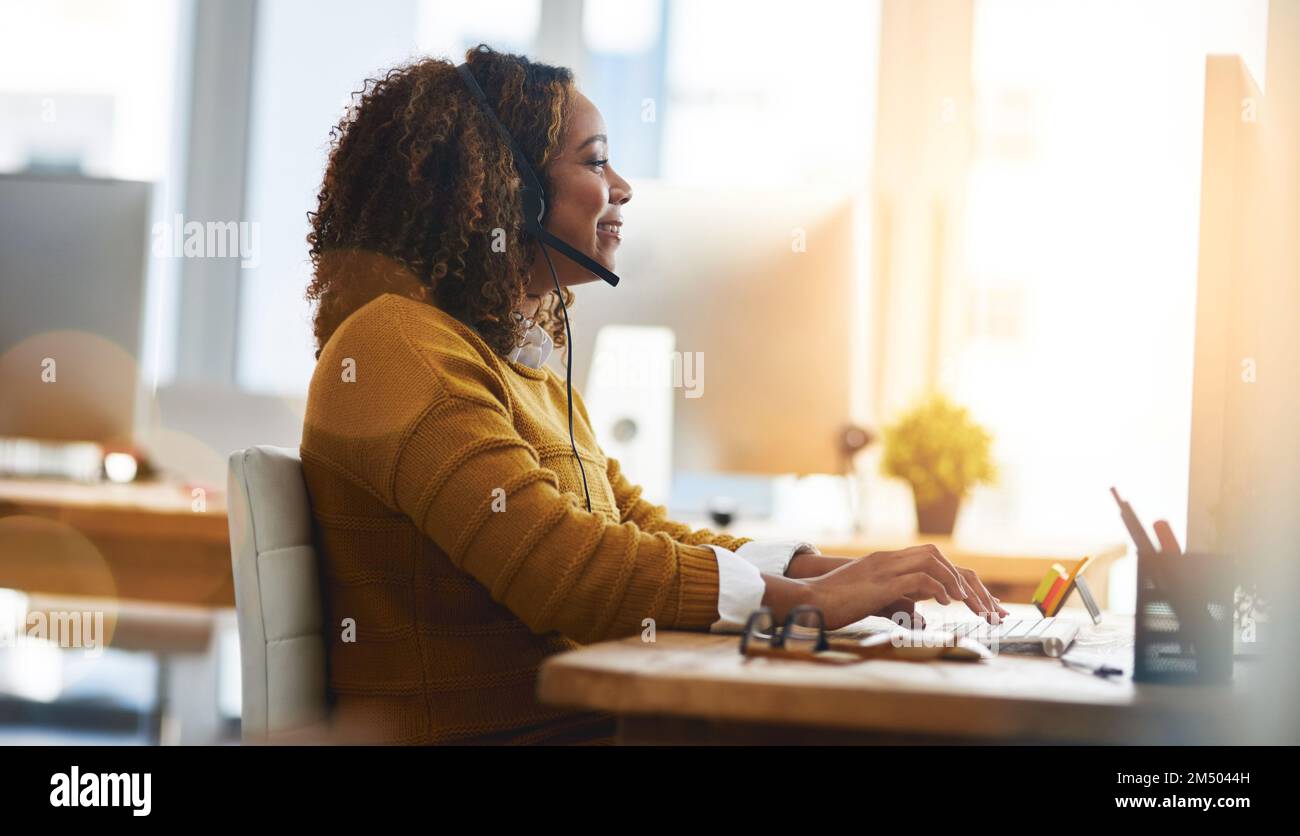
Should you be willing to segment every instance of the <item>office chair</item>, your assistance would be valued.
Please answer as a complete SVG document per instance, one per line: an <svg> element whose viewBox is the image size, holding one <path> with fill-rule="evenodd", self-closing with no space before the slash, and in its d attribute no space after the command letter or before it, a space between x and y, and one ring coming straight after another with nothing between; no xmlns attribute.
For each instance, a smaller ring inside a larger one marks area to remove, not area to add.
<svg viewBox="0 0 1300 836"><path fill-rule="evenodd" d="M323 630L323 605L316 551L313 544L311 509L297 450L260 445L232 453L228 463L228 512L241 658L242 736L244 743L310 742L326 738L328 720L326 652Z"/></svg>

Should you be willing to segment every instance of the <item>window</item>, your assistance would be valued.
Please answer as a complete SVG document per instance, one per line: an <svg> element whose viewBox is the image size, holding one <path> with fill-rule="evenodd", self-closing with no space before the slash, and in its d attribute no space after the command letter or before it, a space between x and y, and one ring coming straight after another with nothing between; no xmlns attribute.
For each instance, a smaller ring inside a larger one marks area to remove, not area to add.
<svg viewBox="0 0 1300 836"><path fill-rule="evenodd" d="M623 176L698 183L794 184L831 182L858 186L869 162L880 4L850 0L816 0L791 13L786 5L719 0L704 3L669 0L585 0L583 23L584 60L580 74L583 90L601 110L610 129L612 157Z"/></svg>
<svg viewBox="0 0 1300 836"><path fill-rule="evenodd" d="M585 54L578 85L600 110L606 122L610 138L610 159L620 174L632 180L658 176L660 165L660 110L664 104L665 76L665 22L670 4L664 0L586 0L583 7L583 39Z"/></svg>
<svg viewBox="0 0 1300 836"><path fill-rule="evenodd" d="M0 170L13 171L31 166L79 171L85 175L156 181L166 175L169 156L175 73L173 68L179 12L175 2L118 0L53 0L41 3L2 0L0 8L0 114Z"/></svg>
<svg viewBox="0 0 1300 836"><path fill-rule="evenodd" d="M944 385L994 431L1002 483L975 495L970 516L992 531L1012 531L1032 537L1093 536L1103 531L1125 539L1106 487L1116 484L1149 522L1165 517L1182 538L1186 514L1205 56L1208 48L1224 49L1225 32L1239 35L1235 51L1257 55L1264 21L1257 4L1117 3L980 0L976 6L973 67L975 140L966 198L964 246L965 265L956 348L944 363ZM1113 591L1130 602L1133 590Z"/></svg>
<svg viewBox="0 0 1300 836"><path fill-rule="evenodd" d="M809 0L793 8L783 3L758 4L741 0L711 2L674 2L669 15L667 54L667 105L663 110L662 178L683 182L767 184L842 183L849 188L859 187L869 165L880 3L857 0Z"/></svg>
<svg viewBox="0 0 1300 836"><path fill-rule="evenodd" d="M309 306L303 296L310 274L305 237L328 151L328 135L348 96L367 76L421 53L461 59L466 49L480 42L576 67L582 89L602 111L611 132L611 156L625 177L695 181L785 184L833 182L857 185L869 159L879 3L850 0L814 0L792 15L775 6L761 15L742 2L691 3L666 0L585 0L581 14L544 21L542 0L495 0L470 4L448 0L389 0L382 14L357 15L349 3L281 0L257 5L246 218L258 225L260 258L240 272L236 381L242 388L268 393L304 393L314 365Z"/></svg>
<svg viewBox="0 0 1300 836"><path fill-rule="evenodd" d="M466 50L482 42L499 51L529 54L535 42L541 15L541 0L478 0L472 4L453 0L422 0L418 7L418 40L421 53L448 57L458 63L462 61Z"/></svg>
<svg viewBox="0 0 1300 836"><path fill-rule="evenodd" d="M152 222L166 222L179 210L183 178L174 140L184 101L178 69L180 35L187 22L184 5L168 0L52 0L40 3L0 0L0 171L36 170L155 182ZM149 257L142 379L152 382L170 375L173 364L177 292L175 259Z"/></svg>
<svg viewBox="0 0 1300 836"><path fill-rule="evenodd" d="M242 388L265 393L300 394L305 392L315 364L309 305L304 296L312 268L307 254L308 212L313 210L327 160L329 133L362 80L414 57L430 54L461 60L466 49L483 40L498 49L529 51L538 25L541 0L499 0L469 4L440 0L433 2L391 2L371 6L368 14L359 14L352 3L308 0L280 0L258 4L246 206L248 219L259 226L260 254L257 264L241 271L237 355L237 381Z"/></svg>

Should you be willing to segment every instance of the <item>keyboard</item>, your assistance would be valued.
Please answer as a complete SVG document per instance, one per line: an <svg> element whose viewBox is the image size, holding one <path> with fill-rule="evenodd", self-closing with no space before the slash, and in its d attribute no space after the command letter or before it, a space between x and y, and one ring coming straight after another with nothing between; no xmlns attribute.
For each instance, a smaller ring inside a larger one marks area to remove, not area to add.
<svg viewBox="0 0 1300 836"><path fill-rule="evenodd" d="M1025 650L1038 651L1050 657L1060 657L1074 641L1080 629L1079 623L1073 620L1054 617L1033 619L1007 618L995 626L983 620L970 620L945 624L937 629L974 639L992 650Z"/></svg>
<svg viewBox="0 0 1300 836"><path fill-rule="evenodd" d="M972 619L944 623L939 627L931 620L923 632L942 631L974 639L992 650L1003 651L1040 653L1052 657L1060 657L1071 646L1080 631L1080 623L1071 619L1055 617L1041 618L1018 618L1010 616L997 625L992 625L982 619ZM883 617L869 616L860 621L828 632L832 638L856 638L899 629L898 625Z"/></svg>

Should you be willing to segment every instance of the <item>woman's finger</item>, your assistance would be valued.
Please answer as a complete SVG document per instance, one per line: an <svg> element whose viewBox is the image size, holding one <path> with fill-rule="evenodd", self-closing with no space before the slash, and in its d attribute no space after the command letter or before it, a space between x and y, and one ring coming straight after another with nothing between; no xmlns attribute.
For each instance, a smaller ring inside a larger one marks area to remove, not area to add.
<svg viewBox="0 0 1300 836"><path fill-rule="evenodd" d="M919 571L898 576L894 582L893 588L896 595L917 599L933 598L945 605L952 603L952 599L943 584L927 573Z"/></svg>
<svg viewBox="0 0 1300 836"><path fill-rule="evenodd" d="M959 580L962 584L968 596L973 595L975 591L966 583L959 570L943 553L938 547L933 544L923 544L917 547L917 548L926 550L930 552L948 568Z"/></svg>
<svg viewBox="0 0 1300 836"><path fill-rule="evenodd" d="M969 600L969 596L956 572L951 570L928 549L919 548L915 550L907 550L897 558L892 567L900 573L922 572L930 576L943 585L952 600Z"/></svg>
<svg viewBox="0 0 1300 836"><path fill-rule="evenodd" d="M973 570L963 568L959 570L975 590L980 601L980 606L984 608L983 616L992 623L999 623L994 620L995 616L1006 616L1010 613L1001 607L1000 603L996 602L991 594Z"/></svg>

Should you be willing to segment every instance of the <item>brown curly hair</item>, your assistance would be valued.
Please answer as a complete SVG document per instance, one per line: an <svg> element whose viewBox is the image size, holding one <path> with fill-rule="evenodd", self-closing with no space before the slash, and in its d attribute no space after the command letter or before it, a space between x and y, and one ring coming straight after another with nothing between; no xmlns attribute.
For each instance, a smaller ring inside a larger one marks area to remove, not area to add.
<svg viewBox="0 0 1300 836"><path fill-rule="evenodd" d="M533 259L533 239L523 230L519 179L510 150L448 59L428 58L397 67L363 83L347 113L330 132L330 156L307 237L314 274L305 295L316 304L313 327L318 353L347 315L383 293L394 292L432 304L475 329L495 352L505 355L521 341L525 328L510 313L523 301ZM465 53L477 82L547 188L547 167L562 146L565 120L573 93L573 72L479 45ZM559 299L553 289L543 299L534 320L550 334L557 348L564 346L564 323L555 310ZM505 251L493 252L494 230L505 230ZM575 295L564 287L564 304L571 307Z"/></svg>

